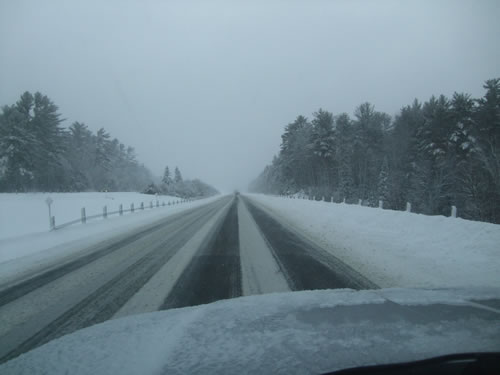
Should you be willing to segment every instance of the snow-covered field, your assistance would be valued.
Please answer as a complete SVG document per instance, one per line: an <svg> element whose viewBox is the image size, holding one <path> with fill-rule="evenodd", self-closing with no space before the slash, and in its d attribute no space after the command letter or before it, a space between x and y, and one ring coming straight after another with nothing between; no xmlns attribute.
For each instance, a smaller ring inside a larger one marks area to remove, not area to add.
<svg viewBox="0 0 500 375"><path fill-rule="evenodd" d="M425 287L496 286L500 285L500 225L439 216L431 216L352 205L257 195L249 195L255 200L293 226L301 229L317 242L326 247L336 256L382 287Z"/></svg>
<svg viewBox="0 0 500 375"><path fill-rule="evenodd" d="M23 193L19 194L5 193L0 193L0 239L13 237L40 232L46 232L49 228L49 222L48 207L45 201L49 196L53 201L51 209L57 225L80 218L81 208L85 207L87 216L102 214L104 206L107 206L108 212L117 211L121 203L124 209L129 209L132 202L138 209L142 201L147 208L151 201L155 201L155 196L131 192L112 192L108 193L90 192L88 193ZM158 196L159 203L179 200L179 198L168 196Z"/></svg>

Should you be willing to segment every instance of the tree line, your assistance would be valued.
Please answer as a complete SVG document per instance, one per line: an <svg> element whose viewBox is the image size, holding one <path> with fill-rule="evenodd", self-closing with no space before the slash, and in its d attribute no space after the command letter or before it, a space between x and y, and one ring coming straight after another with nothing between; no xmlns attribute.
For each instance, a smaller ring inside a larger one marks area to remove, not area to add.
<svg viewBox="0 0 500 375"><path fill-rule="evenodd" d="M451 205L455 205L463 218L500 223L500 78L485 81L485 95L477 100L464 93L454 93L452 97L433 96L423 104L417 100L401 109L394 118L385 113L376 111L373 105L365 102L355 109L353 119L346 113L335 115L322 109L314 113L311 120L301 115L285 127L279 153L250 186L250 191L279 194L291 194L300 192L317 197L332 197L336 201L356 201L361 198L366 204L374 206L382 199L385 208L404 210L407 202L411 202L414 210L419 213L449 215Z"/></svg>
<svg viewBox="0 0 500 375"><path fill-rule="evenodd" d="M88 191L142 191L156 179L147 167L138 161L133 147L125 145L111 135L102 127L95 134L84 123L75 122L67 129L62 126L63 119L57 106L46 96L38 92L34 94L26 91L15 104L3 106L0 115L0 191L7 192L51 191L69 192ZM188 191L184 192L179 184L175 195L184 197Z"/></svg>
<svg viewBox="0 0 500 375"><path fill-rule="evenodd" d="M175 168L173 177L168 166L166 166L164 172L161 182L157 184L153 183L150 184L144 192L148 194L164 194L174 196L189 198L212 196L219 193L215 188L198 179L190 180L184 180L178 167Z"/></svg>

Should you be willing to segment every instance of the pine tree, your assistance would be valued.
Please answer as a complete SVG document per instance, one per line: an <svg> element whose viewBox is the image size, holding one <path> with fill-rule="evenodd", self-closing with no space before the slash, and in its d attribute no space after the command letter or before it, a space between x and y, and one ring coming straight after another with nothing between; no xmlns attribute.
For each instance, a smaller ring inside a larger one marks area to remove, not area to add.
<svg viewBox="0 0 500 375"><path fill-rule="evenodd" d="M3 171L0 171L0 188L5 191L24 191L32 188L34 177L34 161L36 158L37 141L28 127L29 119L26 112L22 112L15 106L4 106L0 115L0 159L3 165Z"/></svg>
<svg viewBox="0 0 500 375"><path fill-rule="evenodd" d="M337 152L336 158L338 161L338 174L340 199L352 198L353 190L352 165L352 155L353 151L352 147L353 135L353 131L351 121L349 117L346 113L344 113L336 117L336 140L337 144L336 148Z"/></svg>
<svg viewBox="0 0 500 375"><path fill-rule="evenodd" d="M377 190L378 190L378 199L382 201L387 202L390 193L389 190L389 170L388 161L387 157L384 157L383 163L379 174Z"/></svg>
<svg viewBox="0 0 500 375"><path fill-rule="evenodd" d="M368 199L374 203L379 169L382 163L383 155L384 134L382 128L383 124L387 121L387 115L376 112L373 106L369 103L362 103L355 111L353 150L353 177L358 196L362 199Z"/></svg>
<svg viewBox="0 0 500 375"><path fill-rule="evenodd" d="M484 219L496 222L500 222L500 78L487 80L484 86L486 92L483 98L477 100L477 109L475 118L477 123L478 143L477 161L484 176L482 180L486 182L481 193L483 204L482 215Z"/></svg>
<svg viewBox="0 0 500 375"><path fill-rule="evenodd" d="M65 131L60 125L63 120L58 111L58 107L46 96L36 91L34 98L33 116L30 122L32 133L38 141L39 146L36 150L37 157L34 164L35 170L35 182L38 188L44 190L61 190L61 186L64 181L64 174L61 167L61 158L65 151L64 147L65 135Z"/></svg>
<svg viewBox="0 0 500 375"><path fill-rule="evenodd" d="M73 190L80 191L90 189L93 185L89 171L94 167L94 162L92 134L85 124L77 122L74 122L69 129L69 138L67 142L69 145L65 154L65 158L68 160L71 167L70 174L70 189Z"/></svg>
<svg viewBox="0 0 500 375"><path fill-rule="evenodd" d="M172 180L169 168L170 167L166 166L164 172L164 174L162 180L163 184L164 184L167 186L171 185L173 181Z"/></svg>
<svg viewBox="0 0 500 375"><path fill-rule="evenodd" d="M285 131L282 137L282 141L280 153L278 157L281 165L283 178L287 181L289 186L299 190L303 189L313 184L312 165L312 154L309 146L309 142L312 132L312 126L304 116L298 116L294 122L289 124L285 127Z"/></svg>
<svg viewBox="0 0 500 375"><path fill-rule="evenodd" d="M182 175L178 167L176 167L175 170L174 175L175 173L174 182L177 184L182 183L183 180Z"/></svg>
<svg viewBox="0 0 500 375"><path fill-rule="evenodd" d="M453 117L449 100L442 95L437 99L433 96L428 102L424 103L423 110L424 121L417 129L417 147L416 172L413 177L413 199L416 205L425 214L446 214L450 206L450 191L453 181L449 144L449 140L453 131Z"/></svg>
<svg viewBox="0 0 500 375"><path fill-rule="evenodd" d="M319 109L319 111L314 113L312 123L313 126L310 141L310 147L318 162L317 168L319 180L318 180L320 187L327 187L331 185L331 171L334 167L333 163L335 152L335 143L333 125L334 123L333 116L330 112Z"/></svg>

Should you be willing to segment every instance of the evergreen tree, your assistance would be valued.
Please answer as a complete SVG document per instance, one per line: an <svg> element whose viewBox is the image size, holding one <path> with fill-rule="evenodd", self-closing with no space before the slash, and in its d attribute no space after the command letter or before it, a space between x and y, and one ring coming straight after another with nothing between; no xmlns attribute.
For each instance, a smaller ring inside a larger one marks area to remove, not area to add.
<svg viewBox="0 0 500 375"><path fill-rule="evenodd" d="M500 222L500 78L487 80L484 86L486 92L483 98L477 100L477 109L475 117L477 123L478 145L476 156L478 164L484 185L481 190L482 201L485 202L481 209L481 214L485 220L489 220L495 222Z"/></svg>
<svg viewBox="0 0 500 375"><path fill-rule="evenodd" d="M389 190L389 170L388 161L387 157L384 157L383 163L379 174L377 190L378 190L378 199L382 201L387 202L390 193Z"/></svg>
<svg viewBox="0 0 500 375"><path fill-rule="evenodd" d="M183 180L182 175L178 167L176 167L174 173L175 173L174 182L177 184L182 182Z"/></svg>
<svg viewBox="0 0 500 375"><path fill-rule="evenodd" d="M34 161L36 157L35 153L37 141L31 132L28 125L29 119L28 115L15 106L4 106L0 115L0 160L2 160L2 171L0 171L0 188L5 191L25 191L32 188L34 177Z"/></svg>
<svg viewBox="0 0 500 375"><path fill-rule="evenodd" d="M317 184L321 187L331 187L332 182L332 171L335 167L334 163L335 147L335 143L333 125L334 123L333 116L330 112L319 109L319 111L313 114L314 117L312 121L312 132L310 140L310 147L316 158L317 164L314 169L317 171Z"/></svg>
<svg viewBox="0 0 500 375"><path fill-rule="evenodd" d="M298 116L294 122L289 124L285 127L285 131L282 137L282 143L279 158L283 176L285 180L289 181L290 188L294 188L299 190L304 189L308 186L313 184L314 177L312 167L313 155L309 146L309 142L312 132L312 126L304 116Z"/></svg>
<svg viewBox="0 0 500 375"><path fill-rule="evenodd" d="M60 190L60 186L64 183L64 174L61 165L61 158L65 151L64 145L65 133L61 125L62 120L58 112L58 108L48 97L37 92L34 97L33 115L29 122L33 135L37 138L36 157L34 165L35 179L35 183L38 189L47 190Z"/></svg>
<svg viewBox="0 0 500 375"><path fill-rule="evenodd" d="M166 166L164 172L164 174L162 180L163 184L164 184L167 186L171 185L173 181L172 180L169 168L170 167Z"/></svg>
<svg viewBox="0 0 500 375"><path fill-rule="evenodd" d="M353 140L353 130L350 118L345 112L336 118L336 152L337 150L336 158L338 161L338 171L339 191L340 199L346 199L351 198L353 191L352 162L352 158L353 150L352 146Z"/></svg>

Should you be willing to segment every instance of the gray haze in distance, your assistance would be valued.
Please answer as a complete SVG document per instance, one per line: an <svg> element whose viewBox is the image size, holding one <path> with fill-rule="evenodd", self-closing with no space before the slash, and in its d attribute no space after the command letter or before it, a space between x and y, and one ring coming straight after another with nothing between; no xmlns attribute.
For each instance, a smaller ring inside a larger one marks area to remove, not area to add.
<svg viewBox="0 0 500 375"><path fill-rule="evenodd" d="M481 97L483 80L500 76L500 14L498 1L229 1L225 2L211 1L14 1L0 0L0 105L13 104L24 91L42 91L59 106L68 126L74 121L82 121L93 130L103 127L124 143L136 147L138 158L160 176L165 165L179 166L185 177L198 177L222 190L244 189L278 151L284 126L300 114L307 116L321 107L334 113L351 112L363 101L369 101L378 109L392 115L415 98L426 100L433 94L451 95L455 90Z"/></svg>

